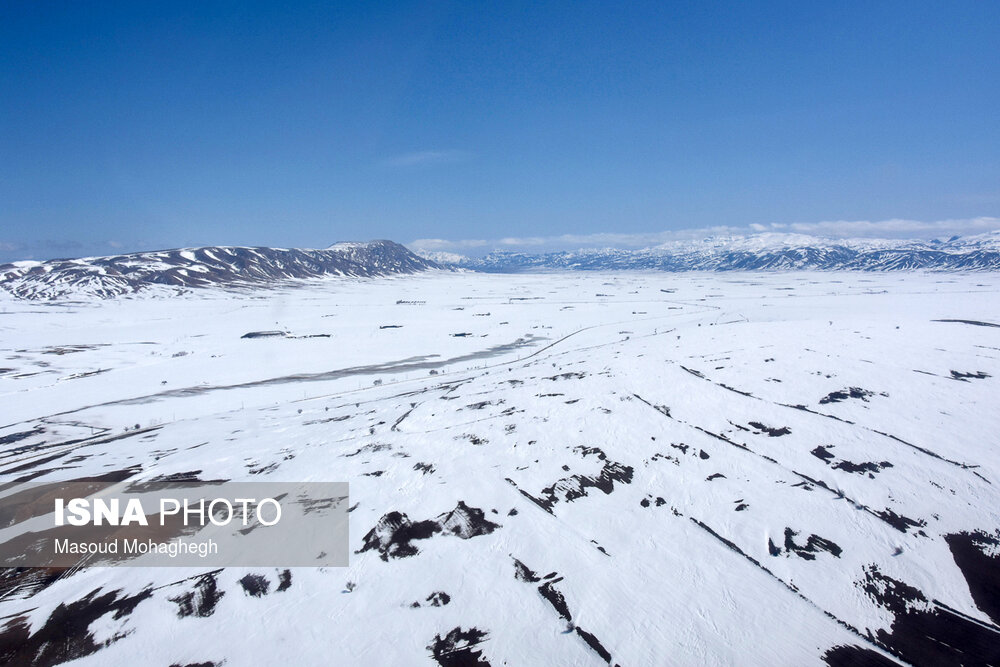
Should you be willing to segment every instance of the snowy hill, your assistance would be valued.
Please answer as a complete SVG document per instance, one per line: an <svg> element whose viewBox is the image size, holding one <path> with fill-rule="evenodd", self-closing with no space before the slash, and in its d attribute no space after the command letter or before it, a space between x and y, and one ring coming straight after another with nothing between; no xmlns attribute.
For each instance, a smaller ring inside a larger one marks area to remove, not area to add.
<svg viewBox="0 0 1000 667"><path fill-rule="evenodd" d="M832 240L795 234L764 234L742 237L715 237L694 241L679 241L642 249L592 249L535 254L519 252L494 252L480 258L437 256L442 263L481 271L505 273L538 270L655 270L674 271L707 270L713 271L746 270L750 271L807 269L880 271L921 269L940 271L1000 271L1000 231L987 234L946 240L912 241L869 239Z"/></svg>
<svg viewBox="0 0 1000 667"><path fill-rule="evenodd" d="M364 277L412 273L440 267L434 262L418 257L402 246L390 241L381 240L364 243L339 243L322 250L249 247L207 247L136 253L106 257L27 262L0 265L0 286L18 298L43 299L89 295L107 297L136 292L155 286L188 287L258 285L283 280L331 276Z"/></svg>

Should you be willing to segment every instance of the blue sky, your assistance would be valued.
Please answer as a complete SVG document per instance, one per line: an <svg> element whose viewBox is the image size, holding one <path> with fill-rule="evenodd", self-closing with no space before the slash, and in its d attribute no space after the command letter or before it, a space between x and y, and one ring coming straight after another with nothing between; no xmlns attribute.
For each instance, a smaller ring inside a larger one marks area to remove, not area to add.
<svg viewBox="0 0 1000 667"><path fill-rule="evenodd" d="M983 230L1000 216L1000 69L996 48L1000 2L779 3L561 2L490 3L10 2L0 7L0 261L208 244L322 247L340 240L387 238L451 249L488 247L499 239L656 238L682 230L816 227L834 235L841 220L891 235Z"/></svg>

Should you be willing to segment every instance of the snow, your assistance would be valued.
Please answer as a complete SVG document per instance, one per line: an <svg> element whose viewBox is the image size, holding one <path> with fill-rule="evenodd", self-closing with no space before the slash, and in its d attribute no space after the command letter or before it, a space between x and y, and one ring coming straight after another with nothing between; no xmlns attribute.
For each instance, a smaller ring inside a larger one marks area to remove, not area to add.
<svg viewBox="0 0 1000 667"><path fill-rule="evenodd" d="M239 288L293 279L312 279L325 276L372 276L414 272L439 268L434 264L423 260L399 245L388 241L348 244L328 250L313 250L270 248L212 247L163 251L71 260L51 260L40 265L41 273L28 266L19 267L11 265L0 274L0 288L20 298L38 300L77 299L92 296L111 298L157 288L168 282L177 292L209 285ZM199 251L204 261L197 261Z"/></svg>
<svg viewBox="0 0 1000 667"><path fill-rule="evenodd" d="M995 233L933 241L887 239L833 239L799 234L761 233L745 236L715 236L691 240L677 240L646 248L594 248L537 254L495 251L481 257L448 256L440 254L424 254L443 264L484 271L513 272L528 270L649 270L686 271L690 270L741 271L791 270L795 269L884 271L917 269L947 271L1000 271L1000 235Z"/></svg>
<svg viewBox="0 0 1000 667"><path fill-rule="evenodd" d="M0 448L3 484L43 470L32 482L70 479L138 466L137 480L198 469L203 479L348 481L351 485L351 565L347 568L295 568L287 591L275 590L281 570L228 568L212 577L222 596L208 615L179 617L176 598L197 588L200 569L85 568L34 591L16 590L0 600L0 616L26 615L29 634L40 631L58 605L81 600L93 591L151 592L127 614L102 613L88 627L98 648L72 664L434 664L430 646L456 629L486 632L477 648L491 664L606 665L575 627L594 636L617 664L819 664L832 646L857 645L888 655L866 637L892 631L899 615L866 594L863 584L872 568L923 593L906 607L934 611L940 603L990 626L944 536L999 528L1000 328L969 323L1000 324L1000 277L995 274L857 273L563 273L504 275L435 272L373 279L330 278L267 289L155 291L113 300L90 298L40 305L1 294L0 437L41 429ZM464 539L449 534L413 541L415 556L383 559L377 550L363 550L366 535L391 511L420 522L451 512L461 500L499 528ZM238 582L250 571L270 579L268 595L250 597ZM160 428L107 442L97 438L135 425ZM547 581L563 598L572 626L543 591ZM887 511L914 522L900 530L879 514ZM516 560L535 573L537 582L516 577ZM242 339L243 333L274 330L288 336ZM428 597L447 592L449 604L432 607ZM885 595L884 579L870 587Z"/></svg>

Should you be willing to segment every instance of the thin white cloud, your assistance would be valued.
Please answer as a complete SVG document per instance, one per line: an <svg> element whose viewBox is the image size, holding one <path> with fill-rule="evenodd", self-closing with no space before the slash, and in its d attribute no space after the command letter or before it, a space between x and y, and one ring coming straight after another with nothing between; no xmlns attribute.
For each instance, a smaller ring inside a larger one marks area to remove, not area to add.
<svg viewBox="0 0 1000 667"><path fill-rule="evenodd" d="M489 242L485 240L472 239L455 241L442 239L421 239L408 244L411 247L425 251L452 250L461 250L481 247L486 246Z"/></svg>
<svg viewBox="0 0 1000 667"><path fill-rule="evenodd" d="M901 219L877 221L835 221L753 224L742 226L719 226L646 233L618 233L568 234L544 237L506 237L498 239L468 239L456 240L434 239L418 239L406 244L417 251L446 251L479 254L493 250L521 250L533 252L572 250L587 248L647 248L675 241L724 236L745 236L764 233L786 233L810 235L830 239L859 238L908 239L926 239L956 235L963 236L1000 230L1000 218L980 217L968 219L953 219L927 222Z"/></svg>
<svg viewBox="0 0 1000 667"><path fill-rule="evenodd" d="M956 219L927 222L902 219L895 219L880 221L828 221L813 223L792 223L788 225L771 225L767 231L791 231L799 233L818 235L834 238L862 237L867 238L903 238L907 237L920 238L929 238L940 235L963 235L983 233L1000 228L1000 219L991 217L981 217L969 219Z"/></svg>
<svg viewBox="0 0 1000 667"><path fill-rule="evenodd" d="M496 243L502 246L534 246L546 244L550 239L543 237L526 237L522 238L514 237L506 237L498 240Z"/></svg>
<svg viewBox="0 0 1000 667"><path fill-rule="evenodd" d="M468 152L460 150L427 150L407 153L388 157L382 161L382 166L401 168L463 162L471 157Z"/></svg>

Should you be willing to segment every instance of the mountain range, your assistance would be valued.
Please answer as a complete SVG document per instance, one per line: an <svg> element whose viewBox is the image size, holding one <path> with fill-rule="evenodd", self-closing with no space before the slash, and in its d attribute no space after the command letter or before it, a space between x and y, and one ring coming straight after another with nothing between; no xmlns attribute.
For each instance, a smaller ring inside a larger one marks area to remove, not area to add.
<svg viewBox="0 0 1000 667"><path fill-rule="evenodd" d="M0 266L0 287L20 299L47 299L86 296L108 298L158 287L185 289L210 286L249 287L280 281L330 277L370 277L403 274L446 268L498 273L564 270L747 271L824 270L875 271L923 270L938 271L1000 271L1000 230L985 234L931 241L868 239L834 240L795 234L762 234L675 241L643 249L606 248L538 253L495 251L479 258L439 252L415 253L400 244L385 240L362 243L338 243L324 249L289 249L258 247L205 247L134 253L103 257L16 262Z"/></svg>
<svg viewBox="0 0 1000 667"><path fill-rule="evenodd" d="M1000 231L985 234L941 240L827 239L804 235L767 233L748 236L713 237L689 241L674 241L653 247L638 249L607 248L539 253L496 251L481 257L468 257L447 253L422 253L425 257L446 265L480 271L507 273L543 270L597 270L726 271L735 270L758 271L811 269L828 270L890 271L919 269L941 271L1000 271Z"/></svg>
<svg viewBox="0 0 1000 667"><path fill-rule="evenodd" d="M17 297L27 299L44 299L88 295L107 298L136 292L156 286L187 288L220 285L230 287L251 286L292 279L332 277L368 277L419 272L440 267L433 261L419 257L401 245L386 239L362 243L339 243L324 249L286 249L259 247L205 247L134 253L106 257L17 262L0 266L0 287Z"/></svg>

